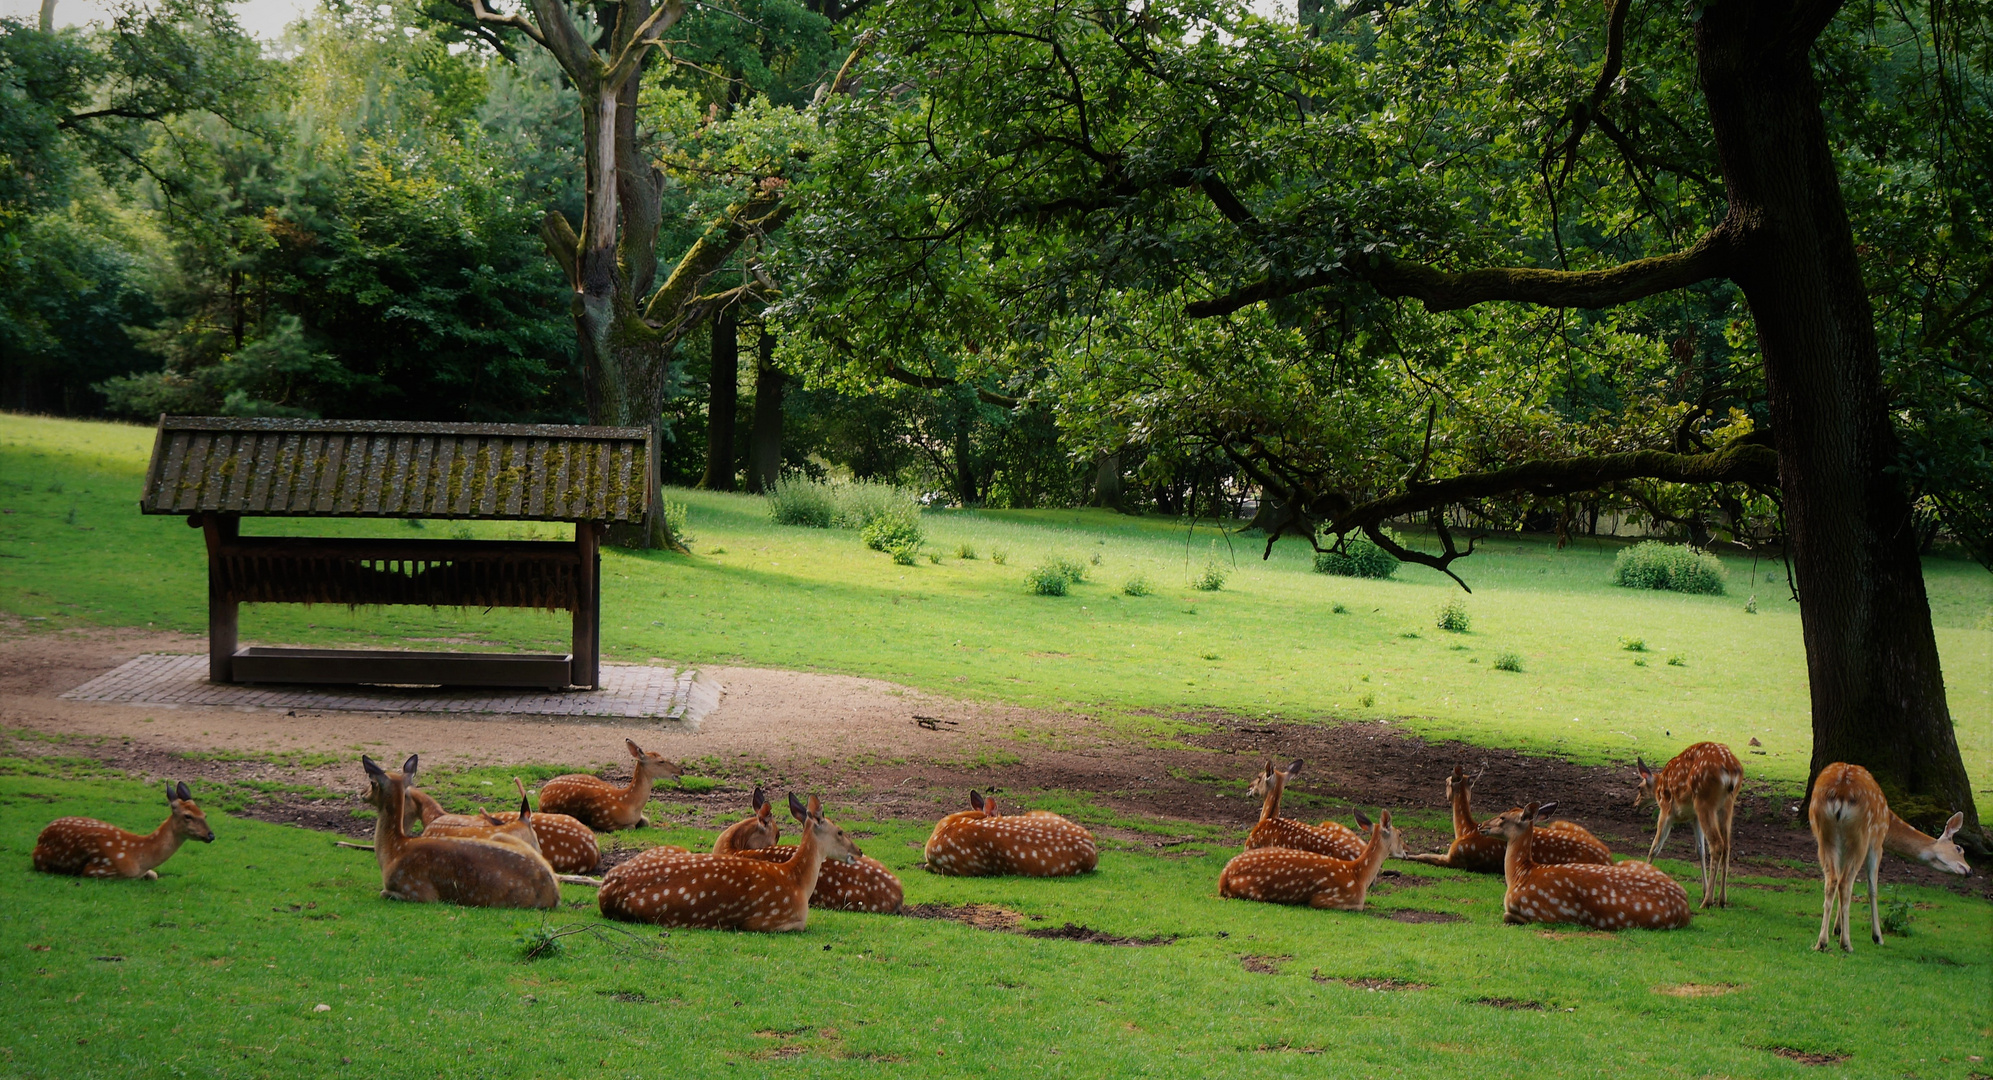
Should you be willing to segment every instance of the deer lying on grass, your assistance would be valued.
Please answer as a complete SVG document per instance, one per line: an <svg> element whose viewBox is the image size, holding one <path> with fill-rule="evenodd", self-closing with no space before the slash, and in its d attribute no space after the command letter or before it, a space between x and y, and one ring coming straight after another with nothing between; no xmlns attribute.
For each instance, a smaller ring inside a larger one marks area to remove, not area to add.
<svg viewBox="0 0 1993 1080"><path fill-rule="evenodd" d="M1311 826L1297 820L1279 817L1280 805L1286 784L1303 768L1304 760L1297 759L1282 770L1269 758L1249 789L1250 794L1263 796L1262 812L1245 843L1246 850L1273 847L1305 851L1346 860L1359 859L1365 843L1363 836L1334 821L1328 821L1319 826Z"/></svg>
<svg viewBox="0 0 1993 1080"><path fill-rule="evenodd" d="M377 810L374 850L383 875L382 897L417 902L448 902L478 907L554 908L560 901L559 886L552 868L537 850L529 820L511 832L482 839L407 835L404 816L408 788L418 767L417 755L410 755L400 772L388 772L363 754L362 762L370 781L369 801Z"/></svg>
<svg viewBox="0 0 1993 1080"><path fill-rule="evenodd" d="M155 868L167 861L188 838L212 843L214 836L201 809L192 801L186 782L165 786L170 816L148 835L135 834L96 819L65 816L50 823L40 833L31 857L35 871L96 878L158 879Z"/></svg>
<svg viewBox="0 0 1993 1080"><path fill-rule="evenodd" d="M1358 824L1371 832L1357 859L1347 860L1308 851L1272 847L1249 849L1230 860L1220 874L1219 896L1326 909L1361 911L1386 855L1403 855L1402 835L1392 824L1389 810L1382 811L1375 825L1358 809L1355 813Z"/></svg>
<svg viewBox="0 0 1993 1080"><path fill-rule="evenodd" d="M1963 823L1963 813L1953 814L1940 837L1933 838L1916 829L1889 810L1885 795L1866 768L1836 762L1825 767L1815 779L1809 806L1809 821L1817 843L1824 888L1822 926L1814 949L1824 951L1837 931L1843 950L1852 952L1850 921L1855 881L1866 870L1871 911L1871 938L1877 946L1883 942L1877 897L1880 855L1885 850L1953 874L1968 875L1971 869L1958 845L1951 839Z"/></svg>
<svg viewBox="0 0 1993 1080"><path fill-rule="evenodd" d="M1543 865L1533 859L1534 820L1554 808L1554 802L1510 810L1481 826L1483 833L1505 839L1505 869L1504 922L1514 924L1571 922L1602 930L1683 928L1690 923L1690 911L1686 891L1668 875L1646 862L1629 861L1611 865L1577 864Z"/></svg>
<svg viewBox="0 0 1993 1080"><path fill-rule="evenodd" d="M1481 873L1504 872L1506 844L1502 838L1485 834L1475 820L1471 808L1471 790L1486 768L1470 777L1458 765L1446 780L1446 791L1452 807L1455 837L1446 853L1408 855L1411 861ZM1612 865L1611 851L1588 830L1572 822L1560 821L1537 825L1533 841L1534 861L1539 865L1580 864Z"/></svg>
<svg viewBox="0 0 1993 1080"><path fill-rule="evenodd" d="M542 812L570 815L595 832L608 832L649 825L649 820L644 813L654 782L661 777L677 777L683 773L681 767L653 752L645 752L633 741L626 739L626 747L635 761L633 776L628 786L618 786L588 774L568 774L548 780L540 790Z"/></svg>
<svg viewBox="0 0 1993 1080"><path fill-rule="evenodd" d="M809 900L826 860L850 862L861 853L842 829L825 820L818 797L812 795L806 807L790 794L790 809L802 826L802 838L793 857L782 864L720 854L648 851L611 869L604 877L598 903L607 918L663 925L775 932L803 930L807 924Z"/></svg>
<svg viewBox="0 0 1993 1080"><path fill-rule="evenodd" d="M601 859L595 833L578 820L568 815L547 812L530 814L530 828L535 835L538 851L558 873L581 874L592 870ZM417 815L423 827L423 836L486 838L504 826L515 825L530 807L521 785L521 813L481 814L477 816L449 814L426 792L413 788L407 789L408 809Z"/></svg>
<svg viewBox="0 0 1993 1080"><path fill-rule="evenodd" d="M1732 851L1732 824L1742 776L1741 764L1727 745L1704 741L1688 747L1669 762L1658 775L1649 770L1640 758L1635 758L1639 779L1634 805L1636 810L1650 803L1658 805L1657 831L1649 853L1650 860L1659 856L1675 823L1693 819L1702 876L1702 908L1709 908L1713 898L1718 907L1727 906L1727 883Z"/></svg>
<svg viewBox="0 0 1993 1080"><path fill-rule="evenodd" d="M995 795L986 798L973 790L970 794L972 809L947 815L937 823L923 849L929 871L948 876L993 876L1010 874L1037 877L1070 876L1094 870L1099 858L1091 832L1055 813L1037 811L1006 817L1000 816Z"/></svg>
<svg viewBox="0 0 1993 1080"><path fill-rule="evenodd" d="M851 863L824 862L809 899L809 906L823 909L883 913L898 912L903 900L902 882L883 864L860 853ZM756 788L753 796L754 814L724 830L715 841L712 854L736 856L774 863L786 863L799 849L794 845L778 845L779 830L773 822L761 787Z"/></svg>

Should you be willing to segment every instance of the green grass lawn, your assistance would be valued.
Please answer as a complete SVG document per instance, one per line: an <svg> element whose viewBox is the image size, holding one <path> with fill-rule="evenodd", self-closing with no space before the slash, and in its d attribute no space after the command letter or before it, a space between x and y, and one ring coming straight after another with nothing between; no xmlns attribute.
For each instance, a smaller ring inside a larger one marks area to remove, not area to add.
<svg viewBox="0 0 1993 1080"><path fill-rule="evenodd" d="M1812 953L1820 890L1812 879L1741 879L1732 909L1697 919L1687 931L1603 936L1502 926L1499 881L1410 866L1372 906L1450 912L1466 921L1415 926L1367 914L1316 912L1217 899L1214 881L1231 848L1192 844L1173 859L1108 847L1096 874L1062 881L938 879L913 868L924 829L834 816L905 879L908 902L992 903L1038 918L1025 927L1077 925L1131 937L1176 936L1173 944L1138 949L1043 939L899 917L816 912L805 934L764 936L639 928L569 936L562 956L524 961L518 939L533 928L599 924L588 888L565 889L583 908L546 915L384 902L371 854L334 849L323 833L217 817L213 845L188 845L152 883L86 881L33 874L27 857L41 824L67 813L150 827L164 811L152 786L70 774L16 758L0 778L0 970L12 1000L0 1036L0 1074L81 1080L101 1076L1021 1076L1503 1075L1808 1076L1771 1047L1849 1056L1837 1075L1958 1078L1985 1072L1966 1058L1993 1054L1993 1036L1982 1007L1993 964L1993 907L1938 890L1884 885L1885 900L1914 904L1910 933L1847 957ZM1372 992L1337 979L1396 979L1424 989ZM711 834L669 827L651 837L704 845ZM1542 1009L1492 1008L1483 998L1535 1003ZM1712 996L1671 996L1687 983L1716 990ZM1247 970L1245 957L1267 958L1273 975Z"/></svg>
<svg viewBox="0 0 1993 1080"><path fill-rule="evenodd" d="M1415 566L1381 583L1314 575L1307 550L1286 541L1263 563L1254 539L1096 511L929 512L929 547L942 561L905 567L863 547L853 532L773 526L758 497L672 491L689 505L695 555L607 553L603 644L610 660L745 664L868 675L954 695L1089 712L1167 734L1165 715L1214 708L1297 717L1395 717L1413 732L1562 754L1580 761L1667 756L1694 739L1761 740L1766 755L1745 760L1754 774L1785 783L1802 782L1811 744L1800 623L1779 565L1729 558L1730 594L1712 597L1629 591L1609 584L1618 542L1582 540L1561 552L1540 539L1496 539L1460 566L1474 594ZM0 416L0 609L53 627L83 623L205 630L204 553L199 535L176 517L143 517L135 510L152 431L149 427ZM275 643L371 645L399 641L463 642L508 647L554 646L565 640L564 615L251 605L243 614L244 639ZM1993 576L1970 562L1934 557L1925 570L1959 741L1973 776L1993 776ZM1067 598L1030 596L1024 573L1053 554L1099 563ZM254 532L417 535L403 522L249 521ZM564 526L426 522L420 535L559 536ZM1435 628L1437 607L1460 597L1473 621L1464 635ZM1221 591L1195 591L1188 581L1214 558L1230 573ZM1150 597L1123 596L1120 585L1139 574L1158 588ZM1522 656L1521 673L1493 669L1504 650Z"/></svg>

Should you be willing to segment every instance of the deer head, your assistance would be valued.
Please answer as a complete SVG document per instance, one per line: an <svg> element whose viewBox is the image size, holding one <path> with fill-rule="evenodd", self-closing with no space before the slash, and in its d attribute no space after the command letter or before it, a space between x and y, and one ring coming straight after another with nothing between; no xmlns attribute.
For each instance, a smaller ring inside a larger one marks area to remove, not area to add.
<svg viewBox="0 0 1993 1080"><path fill-rule="evenodd" d="M176 786L170 782L166 787L166 796L171 815L171 827L174 834L184 839L194 839L210 843L216 838L202 810L192 801L190 792L185 782L181 781Z"/></svg>
<svg viewBox="0 0 1993 1080"><path fill-rule="evenodd" d="M972 808L983 813L990 818L998 816L996 795L985 797L973 789L970 793L970 800Z"/></svg>
<svg viewBox="0 0 1993 1080"><path fill-rule="evenodd" d="M1968 875L1972 871L1962 849L1953 839L1963 824L1963 813L1954 813L1947 822L1940 836L1917 853L1919 859L1937 869L1959 875Z"/></svg>
<svg viewBox="0 0 1993 1080"><path fill-rule="evenodd" d="M1407 854L1403 841L1402 831L1392 825L1390 810L1381 810L1377 828L1377 834L1387 857L1403 857ZM1374 825L1359 807L1353 809L1354 818L1360 830L1371 830Z"/></svg>
<svg viewBox="0 0 1993 1080"><path fill-rule="evenodd" d="M383 815L395 813L405 805L407 789L411 786L418 767L418 755L410 754L400 772L388 772L366 755L362 756L362 763L370 782L370 786L367 801Z"/></svg>
<svg viewBox="0 0 1993 1080"><path fill-rule="evenodd" d="M843 829L825 820L819 799L814 793L805 806L792 792L788 796L791 813L804 828L806 842L815 842L825 861L852 863L863 854L854 841L847 836Z"/></svg>
<svg viewBox="0 0 1993 1080"><path fill-rule="evenodd" d="M1534 820L1540 816L1547 816L1558 804L1553 803L1529 804L1524 807L1511 809L1484 824L1481 828L1482 834L1510 839L1533 828Z"/></svg>
<svg viewBox="0 0 1993 1080"><path fill-rule="evenodd" d="M1637 809L1657 803L1655 774L1644 763L1640 757L1636 755L1636 768L1639 779L1632 808Z"/></svg>
<svg viewBox="0 0 1993 1080"><path fill-rule="evenodd" d="M646 779L655 780L665 777L676 778L683 774L681 766L654 752L645 752L632 740L626 739L626 747L635 761L635 769L638 780Z"/></svg>

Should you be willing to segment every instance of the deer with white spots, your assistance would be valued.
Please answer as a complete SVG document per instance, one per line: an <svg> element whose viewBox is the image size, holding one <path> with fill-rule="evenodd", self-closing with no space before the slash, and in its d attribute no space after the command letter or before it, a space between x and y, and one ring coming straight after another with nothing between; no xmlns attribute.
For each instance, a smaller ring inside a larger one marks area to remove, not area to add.
<svg viewBox="0 0 1993 1080"><path fill-rule="evenodd" d="M406 794L418 767L417 755L410 755L400 772L388 772L363 754L362 762L370 781L368 801L377 809L374 850L383 874L383 898L420 902L446 902L475 907L554 908L560 901L559 884L551 867L538 851L529 823L514 826L511 833L483 838L408 836L405 827Z"/></svg>
<svg viewBox="0 0 1993 1080"><path fill-rule="evenodd" d="M876 913L898 912L903 902L903 883L883 864L861 853L851 862L824 861L808 903L813 908ZM759 786L753 791L754 814L722 831L712 848L715 855L729 855L775 863L786 863L797 853L797 845L778 845L779 830L769 816L771 808Z"/></svg>
<svg viewBox="0 0 1993 1080"><path fill-rule="evenodd" d="M1650 860L1659 856L1675 823L1693 820L1702 878L1702 909L1714 903L1727 907L1727 886L1732 850L1732 824L1742 777L1742 766L1729 747L1717 742L1701 742L1684 749L1656 775L1636 756L1639 781L1634 804L1635 810L1651 803L1658 806L1657 831L1649 853Z"/></svg>
<svg viewBox="0 0 1993 1080"><path fill-rule="evenodd" d="M1688 926L1691 914L1686 892L1679 883L1649 863L1629 861L1607 866L1588 864L1542 865L1533 860L1534 820L1554 808L1554 802L1510 810L1481 826L1484 833L1505 839L1505 867L1504 922L1514 924L1541 923L1574 923L1602 930L1639 929L1676 929Z"/></svg>
<svg viewBox="0 0 1993 1080"><path fill-rule="evenodd" d="M1501 837L1484 834L1471 809L1471 790L1486 768L1469 777L1459 765L1444 782L1453 813L1455 836L1446 853L1407 855L1411 861L1480 873L1503 873L1505 865L1506 843ZM1585 827L1566 821L1537 824L1533 841L1534 861L1539 865L1574 864L1612 865L1611 850Z"/></svg>
<svg viewBox="0 0 1993 1080"><path fill-rule="evenodd" d="M515 827L526 813L540 853L558 873L583 874L592 870L601 859L595 832L569 815L545 812L531 813L526 794L521 787L521 811L492 814L481 811L477 816L447 813L433 797L415 788L408 789L409 810L417 815L423 827L423 836L487 838L507 826Z"/></svg>
<svg viewBox="0 0 1993 1080"><path fill-rule="evenodd" d="M779 864L734 855L648 851L611 869L604 877L598 901L601 913L608 918L661 925L771 932L798 931L806 929L810 898L826 861L851 862L862 853L842 829L825 820L818 797L811 795L807 808L791 793L790 808L802 827L801 841L792 857Z"/></svg>
<svg viewBox="0 0 1993 1080"><path fill-rule="evenodd" d="M665 777L679 777L682 773L680 766L653 752L646 752L631 740L626 740L626 747L635 761L633 776L628 785L618 786L593 775L569 774L550 779L540 788L541 812L570 815L595 832L611 832L650 824L645 811L655 780Z"/></svg>
<svg viewBox="0 0 1993 1080"><path fill-rule="evenodd" d="M1282 770L1269 758L1249 788L1249 794L1263 796L1263 803L1259 820L1250 832L1245 844L1247 850L1274 847L1311 852L1347 860L1359 859L1364 846L1364 837L1337 822L1328 821L1317 827L1280 816L1280 806L1286 784L1301 771L1305 761L1297 759Z"/></svg>
<svg viewBox="0 0 1993 1080"><path fill-rule="evenodd" d="M1824 887L1822 927L1814 949L1825 951L1837 931L1843 950L1852 952L1850 921L1855 881L1866 870L1871 911L1872 939L1877 946L1883 942L1877 899L1880 855L1886 850L1946 872L1965 875L1971 870L1960 847L1951 839L1963 823L1963 813L1954 813L1938 838L1927 836L1890 811L1886 797L1867 769L1841 762L1826 766L1815 779L1809 806L1809 821L1816 840Z"/></svg>
<svg viewBox="0 0 1993 1080"><path fill-rule="evenodd" d="M1371 832L1357 859L1348 860L1306 851L1272 847L1247 850L1229 861L1220 874L1219 896L1326 909L1361 911L1386 856L1404 854L1401 832L1391 825L1390 811L1382 811L1374 825L1359 808L1355 813L1358 824Z"/></svg>
<svg viewBox="0 0 1993 1080"><path fill-rule="evenodd" d="M32 867L41 872L89 877L157 880L156 868L172 857L187 838L211 843L215 837L201 809L193 802L185 781L165 786L169 817L148 835L137 834L89 817L59 817L43 829L32 852Z"/></svg>
<svg viewBox="0 0 1993 1080"><path fill-rule="evenodd" d="M1059 815L1043 811L1001 817L995 795L986 798L974 790L970 794L972 809L947 815L936 824L923 849L929 871L948 876L984 876L1015 875L1037 877L1071 876L1094 870L1099 862L1094 838L1088 830Z"/></svg>

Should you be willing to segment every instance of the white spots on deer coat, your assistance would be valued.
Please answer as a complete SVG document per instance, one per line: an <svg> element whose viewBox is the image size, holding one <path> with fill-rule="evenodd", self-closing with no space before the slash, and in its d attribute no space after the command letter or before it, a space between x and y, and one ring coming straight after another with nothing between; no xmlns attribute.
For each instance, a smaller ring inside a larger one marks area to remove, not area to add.
<svg viewBox="0 0 1993 1080"><path fill-rule="evenodd" d="M925 845L925 857L930 871L949 876L981 876L1014 875L1040 877L1071 876L1096 869L1099 855L1091 832L1059 815L1041 811L1018 815L993 817L982 811L972 810L949 815L938 822Z"/></svg>

